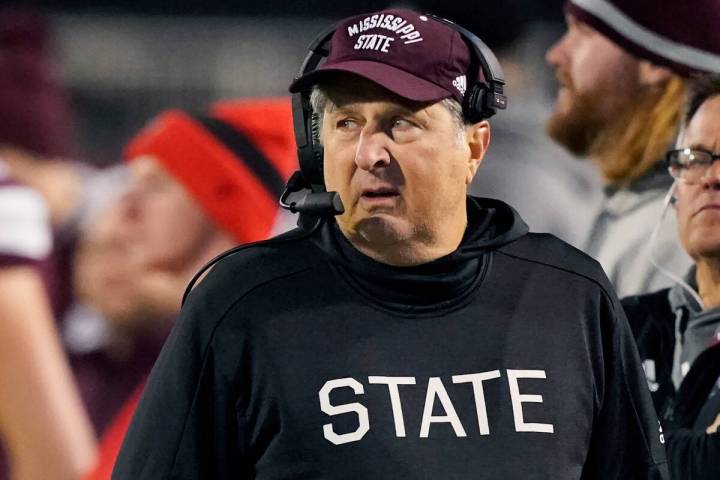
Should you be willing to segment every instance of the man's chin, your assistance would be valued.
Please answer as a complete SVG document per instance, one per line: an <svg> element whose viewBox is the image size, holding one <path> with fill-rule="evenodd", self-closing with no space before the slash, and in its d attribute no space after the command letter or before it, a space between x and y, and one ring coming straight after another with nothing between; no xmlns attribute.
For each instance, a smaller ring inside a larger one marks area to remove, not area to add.
<svg viewBox="0 0 720 480"><path fill-rule="evenodd" d="M358 221L355 227L355 231L366 241L378 245L388 245L395 244L408 238L411 230L406 220L390 214L384 213L376 213Z"/></svg>
<svg viewBox="0 0 720 480"><path fill-rule="evenodd" d="M577 157L583 157L588 154L590 147L590 140L587 129L583 121L566 108L555 110L548 119L546 123L546 132L549 137Z"/></svg>
<svg viewBox="0 0 720 480"><path fill-rule="evenodd" d="M562 90L559 95L552 113L546 122L546 132L549 137L562 146L575 156L582 157L588 156L596 140L606 126L604 121L597 116L600 108L600 100L594 96L579 94L566 88Z"/></svg>

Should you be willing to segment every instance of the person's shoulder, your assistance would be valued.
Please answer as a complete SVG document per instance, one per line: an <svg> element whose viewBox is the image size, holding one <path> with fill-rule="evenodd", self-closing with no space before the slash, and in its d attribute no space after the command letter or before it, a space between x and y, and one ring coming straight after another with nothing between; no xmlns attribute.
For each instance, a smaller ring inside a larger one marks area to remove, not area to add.
<svg viewBox="0 0 720 480"><path fill-rule="evenodd" d="M311 266L322 256L321 252L309 239L310 233L300 228L296 228L285 233L269 239L239 247L232 253L218 262L216 268L221 271L245 275L248 271L259 270L263 272L263 277L271 277L284 274Z"/></svg>
<svg viewBox="0 0 720 480"><path fill-rule="evenodd" d="M207 275L192 292L189 298L195 295L195 290L204 296L222 296L228 303L232 303L251 290L316 267L323 261L322 253L309 239L309 234L301 229L295 229L270 239L237 247L227 252L214 263Z"/></svg>
<svg viewBox="0 0 720 480"><path fill-rule="evenodd" d="M674 320L674 313L671 306L669 296L670 288L665 288L654 292L623 297L621 300L621 304L632 326L639 324L643 324L649 321L659 324L672 324Z"/></svg>
<svg viewBox="0 0 720 480"><path fill-rule="evenodd" d="M570 281L587 281L593 283L603 290L608 296L613 289L601 265L594 259L585 253L551 234L543 233L529 233L519 239L498 249L499 253L512 257L518 260L533 263L539 268L547 268L564 273Z"/></svg>
<svg viewBox="0 0 720 480"><path fill-rule="evenodd" d="M183 301L181 312L174 328L191 338L200 345L205 345L225 336L216 334L221 330L225 332L247 329L247 323L232 312L240 312L249 307L253 294L261 292L267 294L269 289L277 288L277 292L263 297L265 302L274 295L285 295L289 293L279 285L292 276L312 273L308 271L323 263L322 252L308 239L309 234L302 230L297 229L268 240L240 246L227 252L212 265L205 277L198 281ZM272 308L272 304L266 304L265 307Z"/></svg>

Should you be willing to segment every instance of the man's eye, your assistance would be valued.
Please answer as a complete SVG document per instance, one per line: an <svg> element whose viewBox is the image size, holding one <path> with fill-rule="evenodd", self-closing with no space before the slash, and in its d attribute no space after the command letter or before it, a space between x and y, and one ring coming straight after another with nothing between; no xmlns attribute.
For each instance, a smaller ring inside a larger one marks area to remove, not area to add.
<svg viewBox="0 0 720 480"><path fill-rule="evenodd" d="M353 129L357 127L358 123L352 119L342 119L338 121L336 125L338 129L342 129L345 130L349 129Z"/></svg>
<svg viewBox="0 0 720 480"><path fill-rule="evenodd" d="M414 126L414 124L408 120L403 118L397 118L393 120L392 125L393 129L405 129L410 128Z"/></svg>
<svg viewBox="0 0 720 480"><path fill-rule="evenodd" d="M574 19L569 23L568 27L578 33L585 36L593 34L597 32L589 25L583 22Z"/></svg>

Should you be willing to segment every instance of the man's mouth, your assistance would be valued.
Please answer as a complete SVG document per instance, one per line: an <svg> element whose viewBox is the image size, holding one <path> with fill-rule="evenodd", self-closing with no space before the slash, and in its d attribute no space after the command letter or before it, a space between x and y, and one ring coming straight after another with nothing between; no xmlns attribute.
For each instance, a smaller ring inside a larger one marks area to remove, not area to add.
<svg viewBox="0 0 720 480"><path fill-rule="evenodd" d="M697 213L699 213L706 210L713 210L717 211L720 210L720 203L709 203L702 205L697 211Z"/></svg>
<svg viewBox="0 0 720 480"><path fill-rule="evenodd" d="M568 74L563 71L556 71L556 79L558 84L560 88L570 88L572 87L572 83Z"/></svg>
<svg viewBox="0 0 720 480"><path fill-rule="evenodd" d="M361 196L368 199L375 198L390 198L394 197L399 196L399 192L397 190L390 188L381 188L377 189L369 189L363 190Z"/></svg>
<svg viewBox="0 0 720 480"><path fill-rule="evenodd" d="M400 193L397 189L389 187L383 187L381 188L366 189L361 192L360 202L367 208L382 208L386 207L391 208L395 206L400 197Z"/></svg>

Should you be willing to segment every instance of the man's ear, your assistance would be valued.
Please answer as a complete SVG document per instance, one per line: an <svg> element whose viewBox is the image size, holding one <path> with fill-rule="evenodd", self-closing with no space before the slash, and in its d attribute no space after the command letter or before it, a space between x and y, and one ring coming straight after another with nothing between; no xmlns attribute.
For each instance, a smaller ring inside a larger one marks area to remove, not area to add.
<svg viewBox="0 0 720 480"><path fill-rule="evenodd" d="M468 166L466 178L466 186L471 183L484 157L490 143L491 131L489 122L484 120L465 127L466 137L470 152L468 160Z"/></svg>
<svg viewBox="0 0 720 480"><path fill-rule="evenodd" d="M673 75L672 71L666 67L660 66L646 60L640 60L638 67L638 78L640 85L649 86L657 86L665 83L670 80Z"/></svg>

